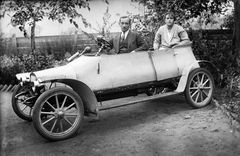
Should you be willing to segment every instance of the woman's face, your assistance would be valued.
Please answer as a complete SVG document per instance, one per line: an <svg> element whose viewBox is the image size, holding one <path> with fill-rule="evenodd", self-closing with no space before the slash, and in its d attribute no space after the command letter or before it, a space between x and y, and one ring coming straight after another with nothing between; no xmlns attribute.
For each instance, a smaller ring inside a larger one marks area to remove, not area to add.
<svg viewBox="0 0 240 156"><path fill-rule="evenodd" d="M172 15L166 15L165 21L166 25L171 26L174 24L174 19Z"/></svg>

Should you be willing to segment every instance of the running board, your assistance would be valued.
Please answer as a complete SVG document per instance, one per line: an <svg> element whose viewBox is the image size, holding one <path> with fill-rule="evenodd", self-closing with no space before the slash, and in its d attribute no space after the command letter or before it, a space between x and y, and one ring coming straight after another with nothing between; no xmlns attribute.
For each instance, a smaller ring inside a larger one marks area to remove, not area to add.
<svg viewBox="0 0 240 156"><path fill-rule="evenodd" d="M114 108L125 106L138 103L141 102L148 101L161 98L173 95L179 94L182 92L171 91L173 92L162 93L146 97L139 98L136 100L130 101L125 103L117 104L113 104L110 106L99 106L99 111L106 110L108 110Z"/></svg>

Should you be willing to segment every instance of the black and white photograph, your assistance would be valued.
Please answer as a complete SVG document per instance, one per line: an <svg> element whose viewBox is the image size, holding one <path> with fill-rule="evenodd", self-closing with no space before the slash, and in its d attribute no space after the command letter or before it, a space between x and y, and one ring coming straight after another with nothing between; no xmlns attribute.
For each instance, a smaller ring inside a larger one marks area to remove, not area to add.
<svg viewBox="0 0 240 156"><path fill-rule="evenodd" d="M240 156L240 0L1 0L0 6L0 156Z"/></svg>

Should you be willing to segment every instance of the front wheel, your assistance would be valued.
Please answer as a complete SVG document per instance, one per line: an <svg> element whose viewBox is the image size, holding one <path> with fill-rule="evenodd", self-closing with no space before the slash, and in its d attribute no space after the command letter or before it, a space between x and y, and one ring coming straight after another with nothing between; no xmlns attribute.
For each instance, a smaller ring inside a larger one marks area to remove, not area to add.
<svg viewBox="0 0 240 156"><path fill-rule="evenodd" d="M55 87L43 93L38 99L35 104L33 112L33 120L34 126L38 133L45 138L53 141L57 141L69 138L75 134L83 123L84 111L83 103L81 99L72 89L64 87Z"/></svg>
<svg viewBox="0 0 240 156"><path fill-rule="evenodd" d="M32 92L31 90L31 86L27 85L23 85L18 84L14 90L12 96L12 107L14 111L18 116L24 120L28 121L32 121L32 112L35 101L35 97Z"/></svg>
<svg viewBox="0 0 240 156"><path fill-rule="evenodd" d="M185 90L184 95L185 93L185 97L189 104L191 106L194 108L201 108L207 105L211 102L213 96L214 88L214 81L213 77L209 71L203 68L196 68L198 69L194 69L189 75L187 84Z"/></svg>

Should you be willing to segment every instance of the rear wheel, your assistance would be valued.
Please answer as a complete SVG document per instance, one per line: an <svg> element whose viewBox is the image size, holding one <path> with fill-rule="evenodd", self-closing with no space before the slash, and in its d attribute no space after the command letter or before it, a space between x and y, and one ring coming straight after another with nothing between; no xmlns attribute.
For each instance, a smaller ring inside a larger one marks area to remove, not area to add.
<svg viewBox="0 0 240 156"><path fill-rule="evenodd" d="M213 96L214 88L214 81L213 77L209 71L203 68L196 68L198 69L194 69L189 75L187 84L185 90L185 97L189 104L191 106L194 108L199 108L203 107L207 105L211 102Z"/></svg>
<svg viewBox="0 0 240 156"><path fill-rule="evenodd" d="M74 135L78 130L82 124L84 115L84 109L83 104L81 99L74 91L69 88L63 87L55 87L43 93L38 99L35 104L33 112L33 118L34 126L39 134L45 138L50 140L55 141L66 139Z"/></svg>
<svg viewBox="0 0 240 156"><path fill-rule="evenodd" d="M24 120L28 121L32 121L32 113L34 102L34 97L31 91L31 86L27 85L23 85L18 84L14 90L14 91L12 95L12 107L14 111L18 116Z"/></svg>

